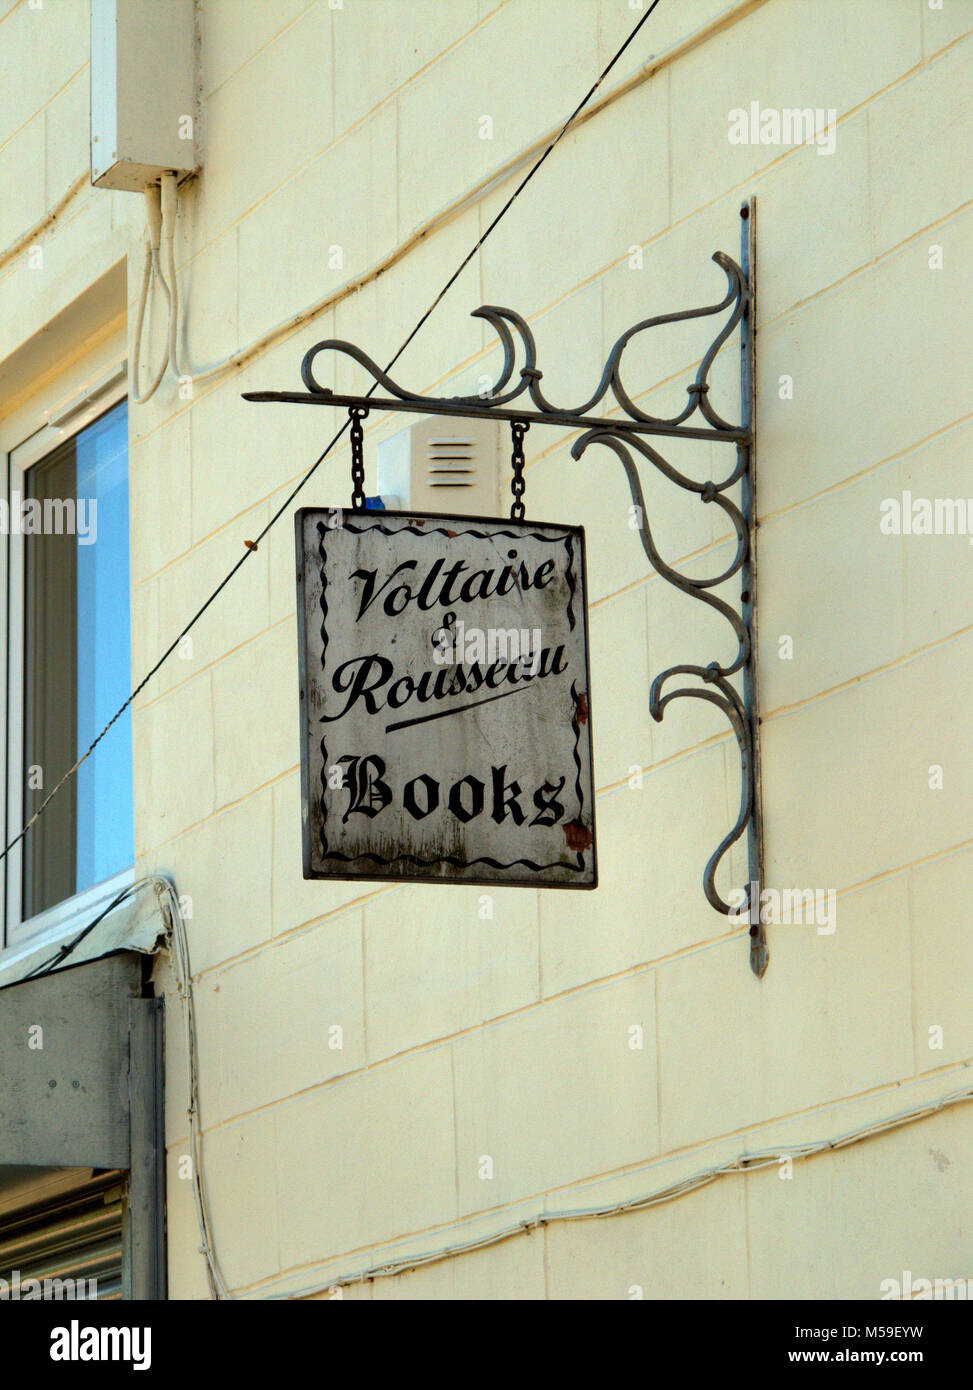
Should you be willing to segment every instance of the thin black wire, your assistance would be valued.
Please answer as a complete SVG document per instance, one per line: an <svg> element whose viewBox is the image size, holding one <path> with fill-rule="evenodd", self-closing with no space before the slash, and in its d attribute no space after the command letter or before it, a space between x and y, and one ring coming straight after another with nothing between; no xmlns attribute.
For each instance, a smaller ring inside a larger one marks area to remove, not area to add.
<svg viewBox="0 0 973 1390"><path fill-rule="evenodd" d="M251 542L220 583L92 742L86 751L52 789L19 833L0 853L0 863L28 832L63 786L76 772L205 613L291 504L346 432L350 422L346 421L259 533L255 542ZM548 146L520 182L420 318L384 369L388 374L505 215L547 159L577 117L587 105L654 11L661 0L652 0L650 6ZM365 394L370 397L379 385L376 381Z"/></svg>
<svg viewBox="0 0 973 1390"><path fill-rule="evenodd" d="M142 884L138 883L128 886L120 892L116 896L100 913L68 942L61 946L53 955L20 978L19 983L50 972L57 968L66 957L72 953L103 919L125 900L138 891Z"/></svg>

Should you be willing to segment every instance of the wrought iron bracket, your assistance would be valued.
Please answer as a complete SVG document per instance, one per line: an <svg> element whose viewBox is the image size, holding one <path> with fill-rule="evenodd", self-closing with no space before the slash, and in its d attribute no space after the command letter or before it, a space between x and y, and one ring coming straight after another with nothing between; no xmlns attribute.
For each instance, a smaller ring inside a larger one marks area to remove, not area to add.
<svg viewBox="0 0 973 1390"><path fill-rule="evenodd" d="M728 720L740 751L741 795L738 818L708 860L703 875L704 894L713 909L738 921L750 920L750 967L762 977L768 960L764 929L759 920L759 886L762 881L762 834L755 629L756 597L755 307L755 199L741 207L741 263L719 251L712 257L727 277L727 293L716 303L641 320L622 334L612 348L595 391L585 403L569 409L552 404L543 394L534 338L528 323L512 310L487 304L473 312L493 325L505 356L499 377L488 393L475 396L429 397L406 390L361 349L347 341L328 338L306 352L301 369L305 392L247 392L245 400L506 420L516 424L553 425L584 430L570 451L578 460L593 443L612 449L622 463L638 518L641 543L652 569L676 588L715 609L726 619L736 640L736 651L729 661L671 666L654 677L648 697L652 718L661 721L669 704L680 698L702 699L716 706ZM692 580L664 562L651 534L635 453L680 488L721 509L731 521L737 542L733 560L720 574ZM727 313L727 317L701 359L682 411L669 418L652 416L638 407L622 381L621 370L625 347L639 334L658 326ZM648 439L653 437L707 440L734 446L736 460L721 481L698 482L674 468ZM709 400L709 376L715 357L739 324L741 405L739 424L724 420ZM357 362L374 380L365 396L337 393L319 384L314 372L315 361L323 353L339 353ZM748 883L732 904L716 888L716 873L727 851L746 833L748 838ZM741 586L739 608L710 592L739 574ZM610 394L620 414L596 414ZM515 333L524 357L515 380L518 352ZM727 495L739 484L739 502Z"/></svg>

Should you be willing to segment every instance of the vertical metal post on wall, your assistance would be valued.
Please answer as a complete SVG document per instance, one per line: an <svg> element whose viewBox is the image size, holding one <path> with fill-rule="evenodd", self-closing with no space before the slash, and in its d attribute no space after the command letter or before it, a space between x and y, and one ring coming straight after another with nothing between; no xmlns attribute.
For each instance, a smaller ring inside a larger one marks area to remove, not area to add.
<svg viewBox="0 0 973 1390"><path fill-rule="evenodd" d="M747 453L747 464L741 479L741 509L747 524L749 544L742 572L741 614L750 636L749 659L743 671L744 706L750 726L752 800L748 830L748 905L750 909L750 965L755 975L762 977L768 965L766 934L759 913L763 863L759 708L757 678L757 627L756 604L757 563L756 454L756 387L755 364L756 308L756 198L750 198L741 208L741 267L748 290L747 303L741 321L741 421L748 434L748 442L741 446Z"/></svg>

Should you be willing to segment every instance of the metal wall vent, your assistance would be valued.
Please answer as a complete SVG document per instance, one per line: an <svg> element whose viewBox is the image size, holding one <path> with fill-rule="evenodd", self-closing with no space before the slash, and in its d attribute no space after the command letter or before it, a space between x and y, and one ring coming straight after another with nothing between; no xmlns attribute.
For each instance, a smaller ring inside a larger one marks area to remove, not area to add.
<svg viewBox="0 0 973 1390"><path fill-rule="evenodd" d="M428 441L428 474L429 486L435 488L469 488L475 486L476 468L475 441L469 437L434 437Z"/></svg>
<svg viewBox="0 0 973 1390"><path fill-rule="evenodd" d="M464 420L454 432L439 418L429 416L377 444L377 490L388 506L408 510L491 516L497 515L501 504L500 459L500 423L492 420Z"/></svg>

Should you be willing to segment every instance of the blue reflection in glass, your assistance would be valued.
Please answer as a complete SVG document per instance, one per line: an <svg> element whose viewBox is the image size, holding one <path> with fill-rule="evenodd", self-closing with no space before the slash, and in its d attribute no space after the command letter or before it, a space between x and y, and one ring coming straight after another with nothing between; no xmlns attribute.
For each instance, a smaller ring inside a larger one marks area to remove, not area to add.
<svg viewBox="0 0 973 1390"><path fill-rule="evenodd" d="M124 401L76 437L77 561L77 754L81 754L129 695L131 685L127 407ZM81 891L132 865L134 854L131 711L127 709L77 773L76 891ZM90 530L85 538L85 520Z"/></svg>

